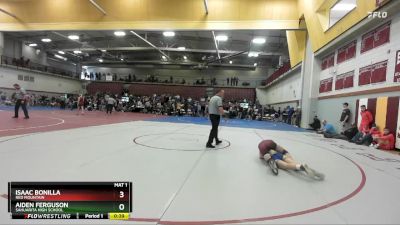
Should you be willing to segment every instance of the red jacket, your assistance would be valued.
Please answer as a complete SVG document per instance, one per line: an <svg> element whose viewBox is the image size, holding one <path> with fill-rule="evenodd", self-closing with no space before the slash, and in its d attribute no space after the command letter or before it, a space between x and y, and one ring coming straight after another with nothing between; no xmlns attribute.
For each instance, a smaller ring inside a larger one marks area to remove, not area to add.
<svg viewBox="0 0 400 225"><path fill-rule="evenodd" d="M370 133L373 137L376 136L381 136L381 132L376 128L371 128L369 131L369 135Z"/></svg>
<svg viewBox="0 0 400 225"><path fill-rule="evenodd" d="M359 128L360 131L364 130L365 127L368 127L369 128L373 121L373 118L372 113L367 110L363 111L362 110L360 114L361 118L361 122Z"/></svg>
<svg viewBox="0 0 400 225"><path fill-rule="evenodd" d="M394 135L390 133L391 134L386 135L382 135L378 138L381 140L388 143L384 144L386 143L383 143L379 144L379 149L386 150L394 150L395 144Z"/></svg>

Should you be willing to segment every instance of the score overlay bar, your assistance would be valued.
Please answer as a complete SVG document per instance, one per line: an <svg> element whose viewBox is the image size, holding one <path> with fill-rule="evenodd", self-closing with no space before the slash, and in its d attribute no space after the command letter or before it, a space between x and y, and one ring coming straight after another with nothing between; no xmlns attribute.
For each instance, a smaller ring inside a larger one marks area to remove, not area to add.
<svg viewBox="0 0 400 225"><path fill-rule="evenodd" d="M8 206L8 210L12 215L12 219L128 219L130 211L132 213L132 182L9 182L8 187L8 193L9 199Z"/></svg>

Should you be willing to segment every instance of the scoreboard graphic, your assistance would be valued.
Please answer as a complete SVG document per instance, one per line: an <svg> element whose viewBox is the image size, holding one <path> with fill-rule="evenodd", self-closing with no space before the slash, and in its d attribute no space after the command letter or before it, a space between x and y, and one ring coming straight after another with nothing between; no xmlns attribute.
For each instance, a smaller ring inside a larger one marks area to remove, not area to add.
<svg viewBox="0 0 400 225"><path fill-rule="evenodd" d="M132 182L8 182L8 194L9 198L8 205L8 211L11 215L12 219L113 219L122 220L129 219L132 208Z"/></svg>

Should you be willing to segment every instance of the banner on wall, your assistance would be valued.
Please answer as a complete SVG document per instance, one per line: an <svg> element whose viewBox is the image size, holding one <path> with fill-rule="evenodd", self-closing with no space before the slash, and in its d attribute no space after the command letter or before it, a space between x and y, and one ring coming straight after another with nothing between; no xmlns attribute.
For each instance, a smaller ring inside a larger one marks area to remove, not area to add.
<svg viewBox="0 0 400 225"><path fill-rule="evenodd" d="M395 66L394 77L394 82L400 82L400 50L398 50L396 54Z"/></svg>

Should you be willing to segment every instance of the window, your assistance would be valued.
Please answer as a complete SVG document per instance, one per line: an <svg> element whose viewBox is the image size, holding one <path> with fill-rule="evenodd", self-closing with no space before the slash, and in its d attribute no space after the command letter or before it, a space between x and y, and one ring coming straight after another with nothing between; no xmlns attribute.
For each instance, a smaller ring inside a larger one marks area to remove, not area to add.
<svg viewBox="0 0 400 225"><path fill-rule="evenodd" d="M357 0L339 0L336 4L331 7L329 13L329 27L331 27L344 17L355 8L356 8L357 4L356 3Z"/></svg>

